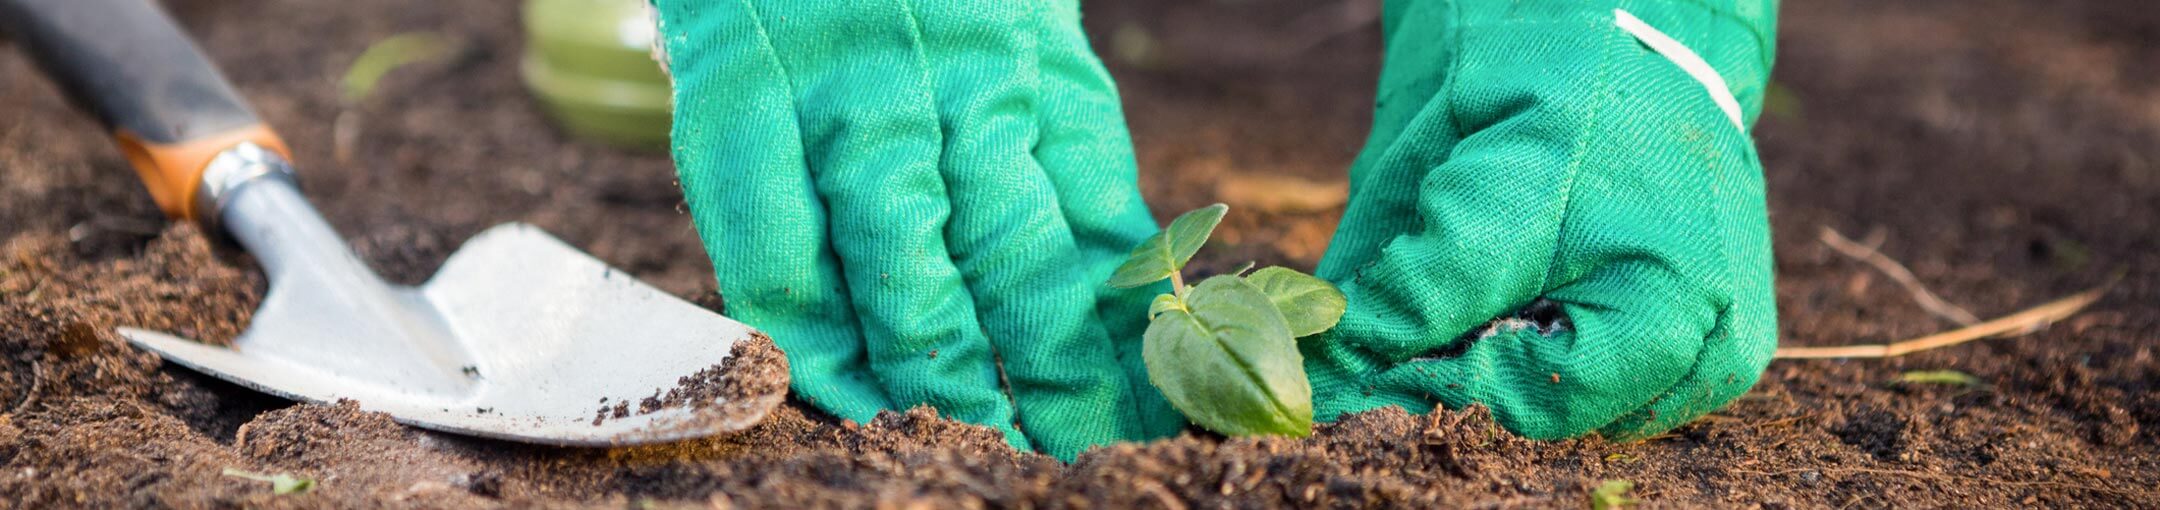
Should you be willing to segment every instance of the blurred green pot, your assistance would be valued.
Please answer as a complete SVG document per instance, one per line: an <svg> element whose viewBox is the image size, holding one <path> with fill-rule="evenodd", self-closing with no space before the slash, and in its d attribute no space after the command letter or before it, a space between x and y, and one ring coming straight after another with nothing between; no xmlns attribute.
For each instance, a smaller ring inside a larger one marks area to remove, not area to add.
<svg viewBox="0 0 2160 510"><path fill-rule="evenodd" d="M670 82L650 54L654 31L643 0L527 0L522 14L528 43L520 66L524 82L553 118L575 136L620 146L649 149L666 149L670 126Z"/></svg>

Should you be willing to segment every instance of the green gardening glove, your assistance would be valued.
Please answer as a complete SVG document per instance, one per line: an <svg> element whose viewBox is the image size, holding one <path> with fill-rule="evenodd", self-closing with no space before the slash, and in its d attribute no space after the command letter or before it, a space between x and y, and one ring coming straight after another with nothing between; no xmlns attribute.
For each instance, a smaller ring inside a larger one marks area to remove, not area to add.
<svg viewBox="0 0 2160 510"><path fill-rule="evenodd" d="M1138 350L1149 298L1162 289L1113 290L1103 284L1129 250L1157 230L1138 192L1134 161L1114 87L1080 31L1077 2L987 0L658 0L659 46L674 81L673 154L695 225L713 261L728 315L768 333L789 356L795 395L840 417L865 422L881 411L930 404L953 418L1000 428L1017 448L1035 447L1067 460L1092 445L1175 434L1184 422L1145 380Z"/></svg>
<svg viewBox="0 0 2160 510"><path fill-rule="evenodd" d="M1429 0L1389 2L1383 19L1387 47L1372 136L1352 171L1349 209L1317 273L1342 285L1350 310L1329 336L1302 343L1320 419L1391 404L1413 410L1485 404L1503 426L1530 438L1562 438L1597 432L1621 441L1657 434L1712 411L1751 388L1772 355L1776 332L1770 239L1761 165L1745 127L1759 110L1773 55L1775 0Z"/></svg>

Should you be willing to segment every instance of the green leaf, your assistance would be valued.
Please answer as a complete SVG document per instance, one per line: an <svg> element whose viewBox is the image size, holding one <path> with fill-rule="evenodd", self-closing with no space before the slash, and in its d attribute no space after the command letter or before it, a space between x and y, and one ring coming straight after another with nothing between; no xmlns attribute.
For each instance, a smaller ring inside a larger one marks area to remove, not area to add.
<svg viewBox="0 0 2160 510"><path fill-rule="evenodd" d="M1247 280L1258 286L1285 318L1294 337L1303 337L1326 331L1336 325L1345 311L1347 302L1344 294L1325 280L1290 269L1279 267L1267 267L1251 273Z"/></svg>
<svg viewBox="0 0 2160 510"><path fill-rule="evenodd" d="M1618 479L1604 481L1589 494L1590 505L1593 510L1606 510L1623 508L1635 505L1639 501L1627 495L1632 491L1634 485L1631 481Z"/></svg>
<svg viewBox="0 0 2160 510"><path fill-rule="evenodd" d="M287 474L279 474L272 477L270 481L273 485L273 493L280 495L306 492L314 487L314 481L310 479L293 477Z"/></svg>
<svg viewBox="0 0 2160 510"><path fill-rule="evenodd" d="M311 479L293 476L288 473L281 473L274 475L264 475L226 467L221 473L225 476L236 477L255 481L272 483L273 494L282 495L307 492L314 487L315 481Z"/></svg>
<svg viewBox="0 0 2160 510"><path fill-rule="evenodd" d="M1162 391L1170 403L1198 425L1232 436L1277 434L1303 437L1310 434L1312 421L1311 390L1297 346L1287 323L1259 287L1234 275L1220 275L1201 282L1186 296L1184 307L1169 309L1154 317L1144 336L1143 354L1151 382Z"/></svg>
<svg viewBox="0 0 2160 510"><path fill-rule="evenodd" d="M1936 370L1934 371L1910 371L1902 373L1897 379L1896 383L1909 384L1932 384L1962 386L1977 386L1984 383L1981 379L1963 372L1952 370Z"/></svg>
<svg viewBox="0 0 2160 510"><path fill-rule="evenodd" d="M1220 203L1185 213L1174 220L1168 227L1145 240L1133 249L1128 258L1114 273L1108 283L1117 288L1132 288L1160 281L1181 270L1207 240L1227 210L1227 206Z"/></svg>
<svg viewBox="0 0 2160 510"><path fill-rule="evenodd" d="M1161 294L1156 297L1151 304L1149 312L1149 318L1152 319L1158 315L1167 311L1176 310L1184 308L1183 304L1174 294Z"/></svg>

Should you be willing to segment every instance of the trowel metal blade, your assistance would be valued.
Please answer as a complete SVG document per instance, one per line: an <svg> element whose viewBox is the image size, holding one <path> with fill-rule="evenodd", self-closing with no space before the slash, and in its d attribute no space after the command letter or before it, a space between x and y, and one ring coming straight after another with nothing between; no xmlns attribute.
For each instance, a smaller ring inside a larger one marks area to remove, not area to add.
<svg viewBox="0 0 2160 510"><path fill-rule="evenodd" d="M355 400L362 409L388 413L401 423L463 434L557 445L608 446L671 441L739 430L754 424L784 396L778 391L726 406L685 406L617 417L608 408L666 394L687 376L721 366L736 345L757 336L750 328L643 284L531 226L516 223L496 226L468 241L424 286L406 287L350 281L370 278L298 266L271 273L272 287L246 331L228 347L218 347L151 331L121 327L122 336L175 362L248 387L294 399L321 402ZM755 412L718 413L695 410L721 407Z"/></svg>

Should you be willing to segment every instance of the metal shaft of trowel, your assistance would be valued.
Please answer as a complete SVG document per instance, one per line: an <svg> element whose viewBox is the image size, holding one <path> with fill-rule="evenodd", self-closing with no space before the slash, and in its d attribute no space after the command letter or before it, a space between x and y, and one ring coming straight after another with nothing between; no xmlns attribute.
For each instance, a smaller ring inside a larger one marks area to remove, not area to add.
<svg viewBox="0 0 2160 510"><path fill-rule="evenodd" d="M449 373L468 360L450 341L448 324L424 302L425 297L408 288L395 287L384 281L354 254L299 190L292 166L276 153L252 143L242 143L217 155L205 169L196 198L205 215L204 229L221 230L256 258L270 280L270 292L308 293L311 299L285 301L336 305L277 311L328 328L351 328L354 321L396 321L400 324L373 324L368 329L402 332L396 339Z"/></svg>
<svg viewBox="0 0 2160 510"><path fill-rule="evenodd" d="M330 265L354 265L340 259L352 258L331 228L297 190L297 178L291 164L276 154L252 143L242 143L220 153L205 168L196 197L198 209L207 211L200 226L211 236L225 236L220 240L236 241L257 258L267 274L276 275L293 264ZM362 270L350 275L359 284L381 284L367 280L380 280L370 272Z"/></svg>

